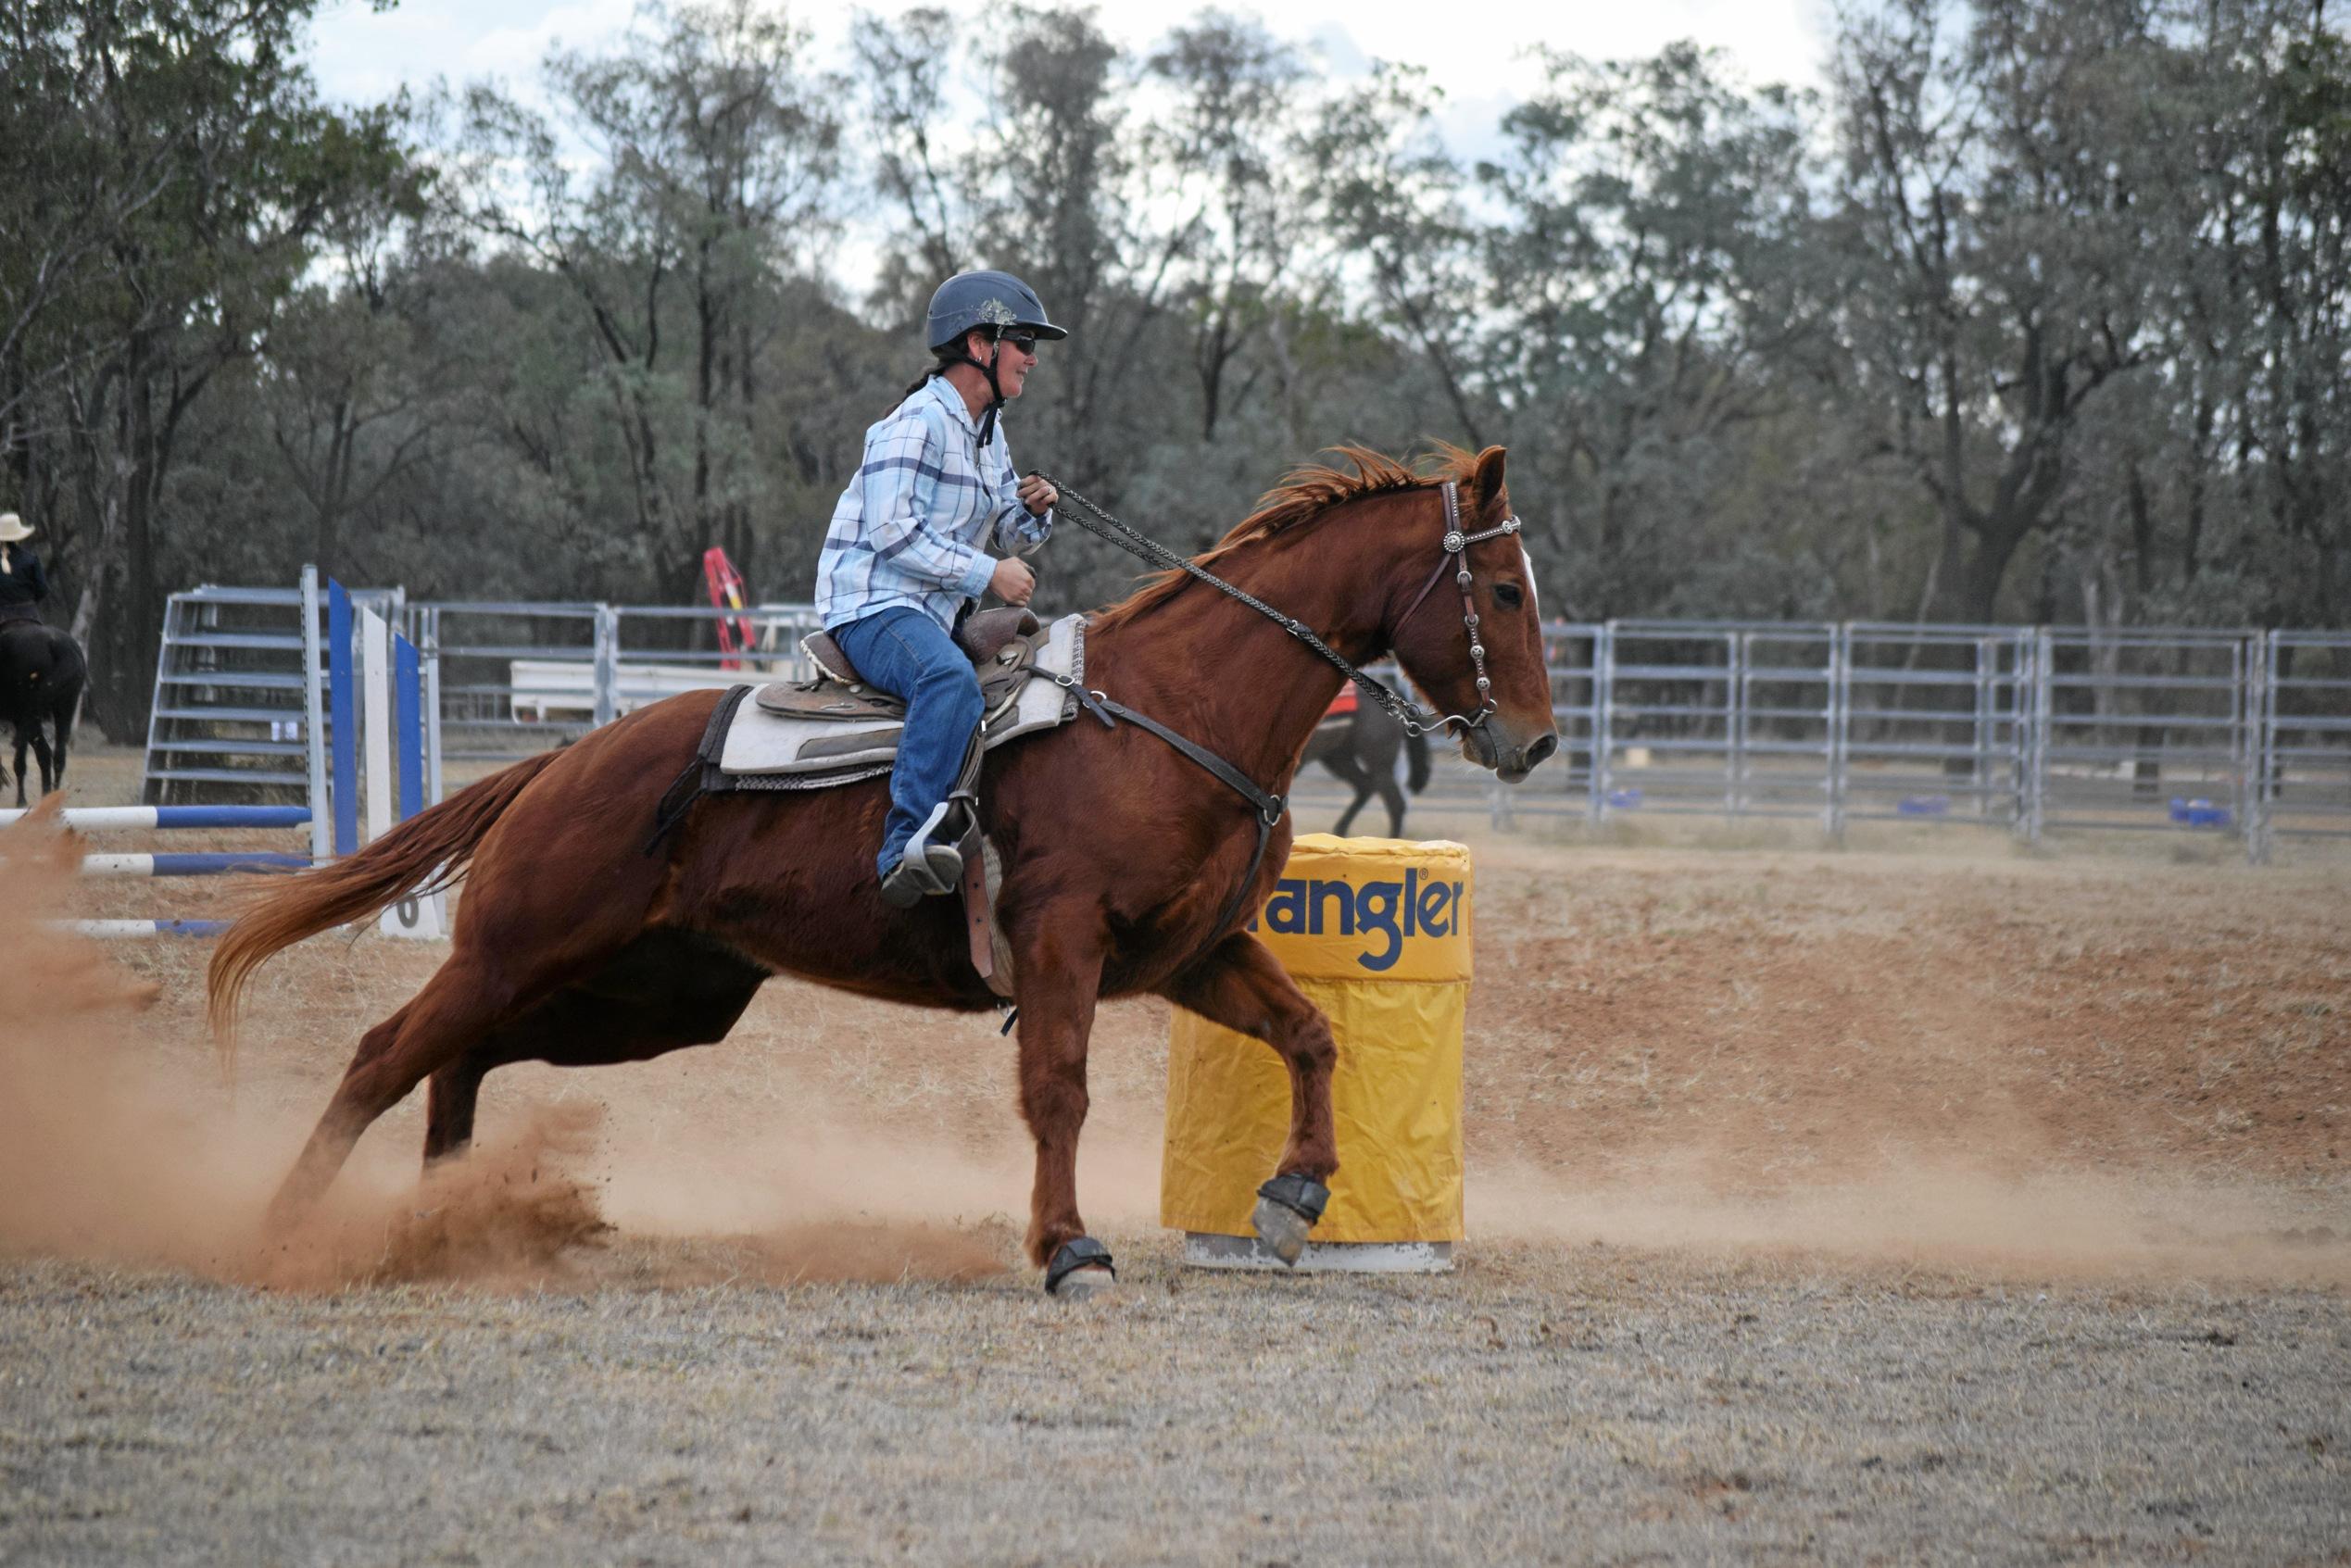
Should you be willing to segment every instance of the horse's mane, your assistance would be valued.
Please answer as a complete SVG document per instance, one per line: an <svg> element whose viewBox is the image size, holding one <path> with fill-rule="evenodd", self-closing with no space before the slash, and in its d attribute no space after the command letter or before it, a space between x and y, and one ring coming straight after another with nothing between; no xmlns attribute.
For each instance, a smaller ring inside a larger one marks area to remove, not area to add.
<svg viewBox="0 0 2351 1568"><path fill-rule="evenodd" d="M1259 499L1256 509L1194 561L1213 571L1220 559L1246 546L1310 523L1347 502L1378 495L1436 485L1449 480L1466 484L1476 472L1477 455L1440 441L1428 456L1413 466L1354 444L1325 449L1352 466L1352 472L1329 464L1301 464ZM1188 573L1172 570L1151 574L1136 593L1095 614L1093 626L1102 629L1136 619L1167 603L1194 581Z"/></svg>

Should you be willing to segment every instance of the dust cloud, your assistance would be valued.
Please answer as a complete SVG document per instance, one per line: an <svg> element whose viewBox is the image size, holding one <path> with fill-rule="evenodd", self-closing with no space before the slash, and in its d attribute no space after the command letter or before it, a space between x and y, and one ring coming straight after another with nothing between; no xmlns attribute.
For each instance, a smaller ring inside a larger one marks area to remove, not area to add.
<svg viewBox="0 0 2351 1568"><path fill-rule="evenodd" d="M654 1146L613 1166L604 1109L574 1099L529 1103L500 1118L469 1156L417 1177L412 1142L369 1139L312 1216L287 1236L265 1236L259 1216L309 1129L308 1114L254 1107L217 1076L201 1041L170 1042L157 991L112 960L104 945L52 923L69 905L82 841L37 817L0 836L0 1251L184 1271L228 1283L301 1291L421 1280L523 1287L620 1277L637 1284L975 1278L1006 1271L1013 1247L1002 1223L957 1229L924 1220L913 1181L947 1181L947 1191L974 1175L964 1161L876 1156L870 1138L823 1130L699 1161ZM723 1244L614 1259L611 1209L635 1236L714 1238ZM852 1149L858 1168L887 1176L848 1180Z"/></svg>
<svg viewBox="0 0 2351 1568"><path fill-rule="evenodd" d="M286 955L297 978L270 1003L282 1058L299 1031L308 1043L268 1094L222 1083L182 979L162 997L98 944L46 923L74 905L78 841L36 818L0 837L0 1251L173 1269L235 1284L311 1291L417 1279L505 1286L984 1279L1016 1268L1034 1157L1011 1101L1010 1047L968 1020L910 1032L893 1013L779 983L748 1020L729 1056L566 1074L522 1066L495 1078L475 1150L419 1180L414 1098L365 1141L317 1214L291 1236L264 1236L258 1219L326 1098L325 1055L414 989L416 955ZM1828 1070L1803 1040L1839 1013L1774 988L1854 971L1854 956L1773 967L1745 1010L1722 1011L1687 979L1628 971L1616 1003L1700 1010L1635 1018L1628 1037L1666 1044L1554 1062L1562 1013L1497 963L1480 987L1497 997L1472 1055L1467 1258L1482 1244L1666 1248L1987 1273L2351 1281L2351 1243L2337 1185L2227 1166L2130 1133L2128 1093L2080 1096L2084 1121L2036 1120L2030 1088L1987 1084L1980 1002L1955 994L1935 1013L1956 1022L1949 1047L1867 1071ZM1098 1098L1081 1158L1080 1192L1096 1231L1131 1234L1156 1226L1163 1008L1124 1003L1104 1010L1097 1034ZM2332 1006L2312 980L2282 996L2273 1038L2315 1123L2280 1120L2276 1139L2300 1136L2335 1108ZM2014 1057L2035 1063L2083 1030L2070 1013ZM1590 958L1514 954L1530 972L1595 973ZM1855 1013L1873 1039L1905 1038L1912 1020ZM1700 1049L1709 1032L1743 1042L1737 1058ZM2178 1125L2158 1099L2144 1124ZM1596 1041L1590 1005L1574 1023Z"/></svg>
<svg viewBox="0 0 2351 1568"><path fill-rule="evenodd" d="M2351 1236L2309 1215L2307 1205L2271 1186L2196 1176L2045 1172L2006 1175L1894 1155L1867 1182L1790 1185L1775 1192L1734 1191L1695 1157L1659 1159L1649 1173L1585 1185L1528 1164L1510 1163L1474 1173L1469 1187L1469 1228L1474 1238L1792 1257L2005 1277L2070 1278L2153 1276L2351 1284Z"/></svg>

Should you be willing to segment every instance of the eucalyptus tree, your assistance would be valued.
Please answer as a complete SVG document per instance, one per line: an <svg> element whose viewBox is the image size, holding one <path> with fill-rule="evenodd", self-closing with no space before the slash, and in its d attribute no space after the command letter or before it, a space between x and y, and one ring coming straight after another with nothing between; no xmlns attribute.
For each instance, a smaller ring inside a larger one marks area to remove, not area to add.
<svg viewBox="0 0 2351 1568"><path fill-rule="evenodd" d="M871 144L873 185L890 211L895 233L871 293L886 317L912 320L940 280L968 269L970 194L963 190L965 149L953 121L951 99L958 83L962 40L954 17L940 7L915 7L893 19L860 11L851 25L852 74L862 94L861 126Z"/></svg>
<svg viewBox="0 0 2351 1568"><path fill-rule="evenodd" d="M94 712L111 734L143 726L165 585L182 568L158 503L177 461L187 416L224 370L258 352L286 295L311 263L320 229L335 212L392 184L407 165L397 105L346 113L321 104L299 57L299 32L310 7L298 0L28 0L14 8L0 66L12 97L10 134L0 142L0 182L8 216L0 396L11 470L21 483L38 469L70 473L68 483L35 483L19 500L57 509L35 518L57 546L58 577L77 597L73 628L92 646Z"/></svg>
<svg viewBox="0 0 2351 1568"><path fill-rule="evenodd" d="M1369 78L1336 92L1321 104L1300 146L1319 184L1314 214L1336 244L1333 266L1343 285L1369 302L1372 320L1414 347L1432 370L1448 417L1427 428L1475 447L1484 445L1493 419L1476 384L1477 367L1462 330L1482 282L1472 223L1463 206L1462 171L1437 129L1435 110L1445 95L1420 67L1381 62Z"/></svg>
<svg viewBox="0 0 2351 1568"><path fill-rule="evenodd" d="M840 82L808 66L806 31L747 0L645 10L634 33L610 51L554 53L546 69L560 118L556 123L484 87L471 94L466 211L478 228L567 281L585 314L628 469L634 517L660 592L671 597L694 593L704 548L719 542L748 565L757 554L758 455L753 447L763 402L801 396L788 378L762 380L762 356L775 326L775 289L829 255L826 229L841 176ZM572 137L597 155L585 174L573 168Z"/></svg>
<svg viewBox="0 0 2351 1568"><path fill-rule="evenodd" d="M2351 44L2325 25L2321 9L2271 13L2261 55L2273 63L2257 99L2241 207L2246 282L2262 307L2258 329L2248 345L2252 370L2241 416L2240 456L2257 475L2257 499L2281 549L2271 619L2341 626L2351 596Z"/></svg>
<svg viewBox="0 0 2351 1568"><path fill-rule="evenodd" d="M1290 391L1295 367L1245 361L1250 347L1282 349L1293 327L1290 295L1314 292L1312 281L1300 275L1305 170L1291 155L1304 66L1295 51L1273 37L1260 22L1211 10L1173 30L1145 61L1149 76L1169 94L1168 111L1145 132L1142 163L1159 176L1150 195L1168 215L1176 298L1188 321L1191 366L1198 384L1200 441L1210 445L1236 403L1247 401L1269 370Z"/></svg>
<svg viewBox="0 0 2351 1568"><path fill-rule="evenodd" d="M1598 63L1547 51L1543 89L1504 115L1507 152L1477 170L1498 218L1485 232L1484 371L1508 408L1508 427L1544 475L1551 534L1571 563L1585 613L1614 614L1658 606L1704 551L1697 546L1724 490L1743 482L1754 456L1734 438L1739 428L1769 419L1784 406L1814 320L1794 281L1810 227L1805 157L1807 100L1776 85L1749 93L1731 80L1725 56L1679 43L1649 58Z"/></svg>
<svg viewBox="0 0 2351 1568"><path fill-rule="evenodd" d="M343 558L345 528L409 470L433 458L458 415L457 362L479 345L453 343L436 332L435 282L446 273L415 227L427 212L430 169L420 162L377 191L352 201L322 225L320 270L289 294L268 339L254 401L311 521L304 558L325 575L350 572Z"/></svg>
<svg viewBox="0 0 2351 1568"><path fill-rule="evenodd" d="M2146 37L2147 13L2130 0L2080 6L2045 0L1994 0L1956 12L1935 0L1895 0L1880 11L1845 13L1832 72L1839 107L1838 208L1831 232L1842 264L1830 294L1855 408L1934 502L1941 533L1929 600L1943 618L1981 622L1999 616L2002 587L2020 548L2060 519L2086 413L2113 381L2151 362L2160 352L2161 322L2150 316L2149 238L2135 154L2115 112Z"/></svg>
<svg viewBox="0 0 2351 1568"><path fill-rule="evenodd" d="M1087 9L1012 5L980 49L986 107L966 182L973 194L972 264L1004 267L1028 280L1072 337L1054 345L1050 374L1040 379L1043 406L1022 408L1024 445L1057 451L1070 478L1103 473L1113 455L1131 446L1135 415L1157 395L1136 380L1149 335L1169 308L1164 253L1139 252L1131 182L1138 155L1127 108L1133 64Z"/></svg>

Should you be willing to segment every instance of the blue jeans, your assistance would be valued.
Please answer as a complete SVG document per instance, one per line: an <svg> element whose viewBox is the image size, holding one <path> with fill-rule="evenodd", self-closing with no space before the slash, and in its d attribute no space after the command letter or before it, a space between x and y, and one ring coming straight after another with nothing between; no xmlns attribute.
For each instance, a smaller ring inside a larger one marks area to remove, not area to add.
<svg viewBox="0 0 2351 1568"><path fill-rule="evenodd" d="M877 867L884 875L895 868L910 838L951 791L970 742L983 716L982 699L973 662L939 624L919 610L899 606L836 628L832 635L869 683L908 702L909 711L891 777L891 806Z"/></svg>

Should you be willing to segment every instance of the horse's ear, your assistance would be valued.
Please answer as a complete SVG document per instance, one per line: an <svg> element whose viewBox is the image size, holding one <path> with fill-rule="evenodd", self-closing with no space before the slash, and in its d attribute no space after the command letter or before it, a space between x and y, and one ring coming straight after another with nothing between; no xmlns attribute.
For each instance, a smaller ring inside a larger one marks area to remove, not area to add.
<svg viewBox="0 0 2351 1568"><path fill-rule="evenodd" d="M1476 461L1471 488L1475 502L1472 515L1481 515L1495 505L1503 493L1506 449L1499 445L1492 445L1481 452Z"/></svg>

